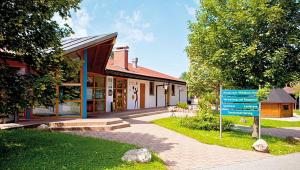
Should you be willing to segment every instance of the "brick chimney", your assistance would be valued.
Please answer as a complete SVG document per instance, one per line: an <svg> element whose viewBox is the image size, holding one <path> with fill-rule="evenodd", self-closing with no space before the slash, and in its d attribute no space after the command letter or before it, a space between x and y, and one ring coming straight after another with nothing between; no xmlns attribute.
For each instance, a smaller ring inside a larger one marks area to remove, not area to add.
<svg viewBox="0 0 300 170"><path fill-rule="evenodd" d="M127 46L124 46L120 47L116 47L116 49L114 51L114 57L113 62L114 60L114 65L118 66L124 69L128 69L128 51L129 47Z"/></svg>

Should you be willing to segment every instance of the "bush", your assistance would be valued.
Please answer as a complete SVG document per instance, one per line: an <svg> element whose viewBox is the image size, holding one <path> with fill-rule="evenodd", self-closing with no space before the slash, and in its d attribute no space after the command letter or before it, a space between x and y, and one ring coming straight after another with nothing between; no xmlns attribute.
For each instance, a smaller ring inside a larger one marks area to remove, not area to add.
<svg viewBox="0 0 300 170"><path fill-rule="evenodd" d="M205 113L206 114L201 113L194 117L189 117L181 118L180 121L180 125L191 129L206 130L219 130L219 116L211 114ZM230 130L233 125L232 121L224 120L222 122L222 129L223 131L227 131Z"/></svg>
<svg viewBox="0 0 300 170"><path fill-rule="evenodd" d="M179 104L178 102L176 106L179 108L184 109L188 109L188 104L185 102L179 102Z"/></svg>

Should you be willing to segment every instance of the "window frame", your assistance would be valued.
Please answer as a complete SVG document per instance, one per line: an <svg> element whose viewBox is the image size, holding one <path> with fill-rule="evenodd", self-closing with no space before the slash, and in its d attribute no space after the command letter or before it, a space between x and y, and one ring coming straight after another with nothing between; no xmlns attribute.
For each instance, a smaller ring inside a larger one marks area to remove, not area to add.
<svg viewBox="0 0 300 170"><path fill-rule="evenodd" d="M173 83L171 86L171 95L174 96L175 96L175 85Z"/></svg>
<svg viewBox="0 0 300 170"><path fill-rule="evenodd" d="M150 81L149 84L149 94L150 96L154 96L155 94L155 89L154 91L155 83L152 81ZM151 91L151 89L152 89L152 90Z"/></svg>

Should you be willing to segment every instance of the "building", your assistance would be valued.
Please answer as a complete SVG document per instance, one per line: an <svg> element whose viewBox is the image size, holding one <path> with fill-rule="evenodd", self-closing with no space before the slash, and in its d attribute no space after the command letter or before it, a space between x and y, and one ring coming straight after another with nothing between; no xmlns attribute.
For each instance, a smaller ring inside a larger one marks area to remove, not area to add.
<svg viewBox="0 0 300 170"><path fill-rule="evenodd" d="M270 93L270 94L267 100L262 102L261 107L262 118L263 117L271 117L275 118L286 117L292 117L293 115L293 111L294 105L296 102L291 96L282 89L280 88L276 88L278 89L273 89Z"/></svg>
<svg viewBox="0 0 300 170"><path fill-rule="evenodd" d="M138 58L133 58L132 63L128 63L128 47L116 47L112 56L111 53L117 37L116 33L102 35L67 39L62 41L62 47L64 51L64 56L83 62L82 66L77 78L64 83L56 89L57 96L55 106L47 108L40 106L34 108L32 112L24 114L26 118L65 118L86 118L92 115L103 114L110 112L125 111L125 110L149 108L164 107L171 105L175 105L179 102L186 102L187 98L187 90L185 82L173 77L138 65ZM20 70L29 69L20 63L13 63L9 66L19 68ZM109 60L110 56L114 57Z"/></svg>

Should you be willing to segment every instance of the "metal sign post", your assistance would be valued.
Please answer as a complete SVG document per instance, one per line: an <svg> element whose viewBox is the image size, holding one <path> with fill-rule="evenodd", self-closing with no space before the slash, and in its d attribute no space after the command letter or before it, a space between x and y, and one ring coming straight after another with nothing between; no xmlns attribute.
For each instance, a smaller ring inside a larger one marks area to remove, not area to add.
<svg viewBox="0 0 300 170"><path fill-rule="evenodd" d="M259 139L261 139L261 102L259 102Z"/></svg>

